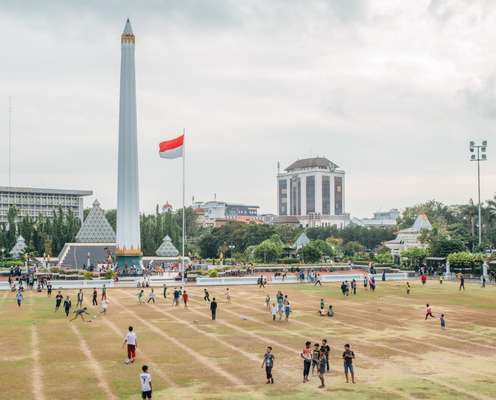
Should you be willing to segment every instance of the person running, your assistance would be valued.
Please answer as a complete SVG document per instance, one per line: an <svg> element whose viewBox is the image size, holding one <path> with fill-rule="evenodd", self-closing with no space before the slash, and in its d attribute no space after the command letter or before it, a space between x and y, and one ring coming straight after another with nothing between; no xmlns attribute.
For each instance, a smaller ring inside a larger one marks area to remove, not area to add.
<svg viewBox="0 0 496 400"><path fill-rule="evenodd" d="M137 295L138 299L138 303L141 304L143 303L144 299L144 291L142 288L139 293Z"/></svg>
<svg viewBox="0 0 496 400"><path fill-rule="evenodd" d="M23 294L21 290L19 290L16 295L16 299L18 307L21 307L23 299Z"/></svg>
<svg viewBox="0 0 496 400"><path fill-rule="evenodd" d="M163 297L165 301L167 297L167 288L166 284L163 284Z"/></svg>
<svg viewBox="0 0 496 400"><path fill-rule="evenodd" d="M96 288L93 290L92 297L92 304L93 306L97 306L98 305L97 298L98 296Z"/></svg>
<svg viewBox="0 0 496 400"><path fill-rule="evenodd" d="M426 311L425 320L427 320L429 316L433 318L435 318L433 314L432 315L432 310L429 304L426 304Z"/></svg>
<svg viewBox="0 0 496 400"><path fill-rule="evenodd" d="M84 300L84 294L82 290L83 289L79 289L79 291L77 295L77 303L76 307L81 308Z"/></svg>
<svg viewBox="0 0 496 400"><path fill-rule="evenodd" d="M101 302L101 309L100 313L106 315L109 302L107 299L103 299Z"/></svg>
<svg viewBox="0 0 496 400"><path fill-rule="evenodd" d="M142 368L142 372L140 373L141 395L142 399L152 399L152 379L151 375L148 371L148 366L143 364Z"/></svg>
<svg viewBox="0 0 496 400"><path fill-rule="evenodd" d="M187 308L188 300L189 302L189 296L185 289L182 294L183 304L184 302L184 307Z"/></svg>
<svg viewBox="0 0 496 400"><path fill-rule="evenodd" d="M270 310L271 306L270 308L270 301L271 299L269 294L267 294L265 300L265 305L267 310Z"/></svg>
<svg viewBox="0 0 496 400"><path fill-rule="evenodd" d="M63 299L63 294L62 296L61 291L58 291L58 292L55 298L56 302L55 307L55 311L53 312L57 312L60 307L61 304Z"/></svg>
<svg viewBox="0 0 496 400"><path fill-rule="evenodd" d="M216 319L217 307L217 303L215 298L213 298L211 303L210 304L211 317L214 322Z"/></svg>
<svg viewBox="0 0 496 400"><path fill-rule="evenodd" d="M319 355L318 366L318 374L321 384L318 388L325 388L325 377L327 360L327 356L325 352L320 351Z"/></svg>
<svg viewBox="0 0 496 400"><path fill-rule="evenodd" d="M133 331L133 327L129 325L128 331L123 341L122 347L124 347L127 343L127 360L124 362L127 364L132 363L135 361L136 357L137 339L136 333Z"/></svg>
<svg viewBox="0 0 496 400"><path fill-rule="evenodd" d="M151 290L149 293L148 297L147 304L151 302L153 302L154 305L155 303L155 295L154 290L152 287Z"/></svg>
<svg viewBox="0 0 496 400"><path fill-rule="evenodd" d="M204 290L204 298L203 298L205 302L209 302L210 304L210 298L208 290L205 287Z"/></svg>
<svg viewBox="0 0 496 400"><path fill-rule="evenodd" d="M65 298L63 305L66 316L67 317L69 316L70 310L72 306L72 304L69 296L66 296L66 300Z"/></svg>
<svg viewBox="0 0 496 400"><path fill-rule="evenodd" d="M262 369L265 366L267 382L265 383L269 384L273 384L274 380L272 375L272 371L275 357L272 353L272 347L268 346L262 362Z"/></svg>
<svg viewBox="0 0 496 400"><path fill-rule="evenodd" d="M285 321L289 321L289 317L291 312L291 306L288 300L284 305L284 307Z"/></svg>
<svg viewBox="0 0 496 400"><path fill-rule="evenodd" d="M322 286L320 278L320 274L318 274L317 273L316 278L314 285L315 287L318 283L319 286Z"/></svg>
<svg viewBox="0 0 496 400"><path fill-rule="evenodd" d="M311 370L312 372L312 376L315 375L315 369L317 368L318 371L319 360L320 358L320 346L317 342L316 344L315 342L312 354L312 366Z"/></svg>
<svg viewBox="0 0 496 400"><path fill-rule="evenodd" d="M409 295L410 295L411 286L410 285L408 281L406 283L406 294Z"/></svg>
<svg viewBox="0 0 496 400"><path fill-rule="evenodd" d="M102 288L101 299L101 301L106 300L107 300L107 289L105 283Z"/></svg>
<svg viewBox="0 0 496 400"><path fill-rule="evenodd" d="M325 353L326 357L326 371L329 372L330 370L330 347L327 343L327 341L326 339L322 339L322 342L320 348L321 353Z"/></svg>
<svg viewBox="0 0 496 400"><path fill-rule="evenodd" d="M355 355L353 351L350 349L350 345L346 343L344 347L345 351L344 351L342 356L344 363L344 371L346 379L346 383L349 383L349 378L348 373L350 373L351 377L352 383L355 384L355 380L353 366L353 359L355 359Z"/></svg>
<svg viewBox="0 0 496 400"><path fill-rule="evenodd" d="M71 322L79 317L85 322L86 322L85 317L84 319L84 314L90 315L87 311L87 307L82 307L84 308L79 308L74 311L74 315L72 319L70 319L70 323Z"/></svg>
<svg viewBox="0 0 496 400"><path fill-rule="evenodd" d="M272 320L275 321L276 319L277 314L278 312L278 308L276 304L274 303L272 303L272 308L271 312L272 316Z"/></svg>
<svg viewBox="0 0 496 400"><path fill-rule="evenodd" d="M444 314L441 314L440 321L440 325L442 330L444 330L446 327L445 317Z"/></svg>
<svg viewBox="0 0 496 400"><path fill-rule="evenodd" d="M465 279L463 274L460 274L460 282L459 291L463 290L461 289L465 290L465 286L464 285Z"/></svg>
<svg viewBox="0 0 496 400"><path fill-rule="evenodd" d="M225 297L226 297L227 303L231 303L231 299L230 292L229 288L226 288Z"/></svg>
<svg viewBox="0 0 496 400"><path fill-rule="evenodd" d="M311 342L307 341L303 350L301 354L300 355L304 362L303 367L303 383L305 383L309 381L308 377L310 372L310 370L312 363L312 353Z"/></svg>

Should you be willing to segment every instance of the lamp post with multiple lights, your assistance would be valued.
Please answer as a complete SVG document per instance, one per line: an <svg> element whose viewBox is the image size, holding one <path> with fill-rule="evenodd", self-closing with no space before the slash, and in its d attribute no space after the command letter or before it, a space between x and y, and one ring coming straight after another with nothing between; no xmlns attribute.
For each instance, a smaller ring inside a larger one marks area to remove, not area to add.
<svg viewBox="0 0 496 400"><path fill-rule="evenodd" d="M481 209L480 186L480 161L486 161L487 159L486 150L487 152L487 141L483 140L480 144L476 144L475 141L470 141L470 150L471 154L470 161L477 161L478 190L478 243L480 248L482 242L482 226Z"/></svg>

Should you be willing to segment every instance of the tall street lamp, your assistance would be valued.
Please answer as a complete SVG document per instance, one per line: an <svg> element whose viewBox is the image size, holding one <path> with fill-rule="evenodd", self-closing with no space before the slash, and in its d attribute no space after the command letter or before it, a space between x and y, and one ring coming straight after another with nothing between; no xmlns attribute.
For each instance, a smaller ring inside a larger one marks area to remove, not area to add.
<svg viewBox="0 0 496 400"><path fill-rule="evenodd" d="M480 161L486 161L487 159L486 153L487 147L487 141L483 140L480 144L476 144L475 141L470 141L470 150L471 154L470 161L477 161L478 190L478 243L480 248L482 241L482 225L481 210L480 187Z"/></svg>

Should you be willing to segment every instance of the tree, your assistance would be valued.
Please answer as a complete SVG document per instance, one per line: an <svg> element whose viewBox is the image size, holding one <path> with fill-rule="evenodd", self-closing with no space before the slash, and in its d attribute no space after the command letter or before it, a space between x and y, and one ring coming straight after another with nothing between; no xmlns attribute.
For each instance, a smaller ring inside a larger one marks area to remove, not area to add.
<svg viewBox="0 0 496 400"><path fill-rule="evenodd" d="M351 241L346 243L345 243L343 247L344 255L350 257L351 257L357 254L365 251L365 247L360 243L356 241Z"/></svg>
<svg viewBox="0 0 496 400"><path fill-rule="evenodd" d="M411 247L401 251L401 259L403 264L408 267L420 267L425 259L429 254L428 249L415 247Z"/></svg>
<svg viewBox="0 0 496 400"><path fill-rule="evenodd" d="M257 260L265 263L270 262L274 262L282 256L283 249L281 244L282 243L268 239L265 240L255 247L254 252L254 256Z"/></svg>
<svg viewBox="0 0 496 400"><path fill-rule="evenodd" d="M301 251L304 262L309 263L316 262L320 260L323 254L321 251L321 246L317 242L319 241L310 241L307 245L302 248Z"/></svg>
<svg viewBox="0 0 496 400"><path fill-rule="evenodd" d="M332 246L327 242L319 239L320 240L311 241L310 243L318 249L322 257L323 256L331 257L335 255L335 252Z"/></svg>
<svg viewBox="0 0 496 400"><path fill-rule="evenodd" d="M433 241L430 246L431 251L431 255L435 257L446 257L452 253L461 252L466 250L465 244L461 240L457 239L451 239L444 237Z"/></svg>

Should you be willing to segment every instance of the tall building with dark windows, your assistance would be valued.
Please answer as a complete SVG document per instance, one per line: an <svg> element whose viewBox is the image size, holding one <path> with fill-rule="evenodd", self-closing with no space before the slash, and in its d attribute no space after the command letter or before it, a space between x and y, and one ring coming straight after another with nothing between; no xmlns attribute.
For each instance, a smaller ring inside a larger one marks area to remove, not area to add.
<svg viewBox="0 0 496 400"><path fill-rule="evenodd" d="M335 225L341 228L349 223L349 215L345 213L345 173L338 165L323 157L296 160L283 171L278 171L277 180L278 206L278 214L283 221L285 217L292 217L298 220L301 225L306 227L317 226L330 226Z"/></svg>

